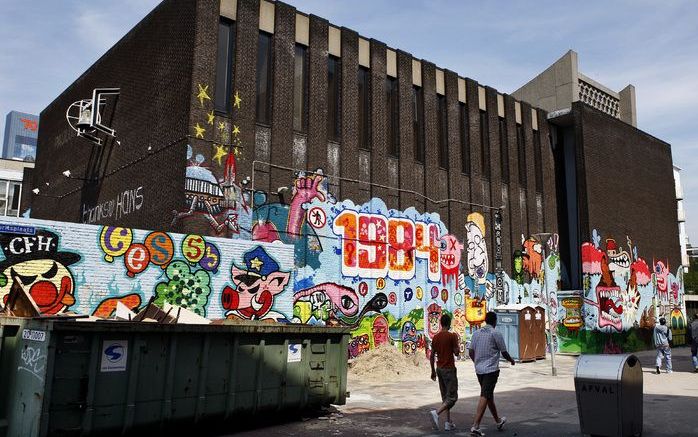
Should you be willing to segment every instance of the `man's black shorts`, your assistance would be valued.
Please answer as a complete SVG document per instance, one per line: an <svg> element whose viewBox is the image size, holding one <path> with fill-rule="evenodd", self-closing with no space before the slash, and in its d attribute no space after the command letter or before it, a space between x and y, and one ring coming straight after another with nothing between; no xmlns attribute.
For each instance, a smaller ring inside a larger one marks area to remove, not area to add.
<svg viewBox="0 0 698 437"><path fill-rule="evenodd" d="M481 391L480 396L485 398L489 400L493 399L493 395L495 387L497 383L500 371L498 370L492 373L482 374L478 374L477 377L481 387Z"/></svg>

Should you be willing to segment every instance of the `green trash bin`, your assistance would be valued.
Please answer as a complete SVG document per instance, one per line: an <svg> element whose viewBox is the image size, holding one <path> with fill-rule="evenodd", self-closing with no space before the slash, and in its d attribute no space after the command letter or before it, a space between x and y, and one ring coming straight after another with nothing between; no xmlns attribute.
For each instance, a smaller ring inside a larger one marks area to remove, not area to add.
<svg viewBox="0 0 698 437"><path fill-rule="evenodd" d="M144 427L168 427L180 422L190 424L205 421L222 421L235 416L304 409L345 403L346 393L348 332L342 328L256 323L228 325L176 325L110 321L90 322L0 317L0 437L19 437L85 435L107 432L125 432Z"/></svg>

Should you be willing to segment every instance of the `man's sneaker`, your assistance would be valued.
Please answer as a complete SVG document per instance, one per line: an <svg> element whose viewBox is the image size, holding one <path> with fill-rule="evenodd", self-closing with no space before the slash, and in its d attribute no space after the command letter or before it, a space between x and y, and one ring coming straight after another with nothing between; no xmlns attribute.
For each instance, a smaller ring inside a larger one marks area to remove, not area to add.
<svg viewBox="0 0 698 437"><path fill-rule="evenodd" d="M673 373L673 370L667 370L666 373L669 374Z"/></svg>
<svg viewBox="0 0 698 437"><path fill-rule="evenodd" d="M656 374L660 374L661 373L660 371L660 367L658 366L656 366Z"/></svg>
<svg viewBox="0 0 698 437"><path fill-rule="evenodd" d="M485 436L485 433L478 427L472 426L470 431L470 435L473 436Z"/></svg>
<svg viewBox="0 0 698 437"><path fill-rule="evenodd" d="M502 416L497 424L497 429L501 431L503 429L505 422L506 424L507 418Z"/></svg>
<svg viewBox="0 0 698 437"><path fill-rule="evenodd" d="M694 370L694 373L698 373L698 368L697 366Z"/></svg>
<svg viewBox="0 0 698 437"><path fill-rule="evenodd" d="M444 428L447 432L448 431L456 430L456 425L452 422L445 422Z"/></svg>
<svg viewBox="0 0 698 437"><path fill-rule="evenodd" d="M429 416L431 420L433 429L438 431L439 429L439 419L436 410L432 410L429 412Z"/></svg>

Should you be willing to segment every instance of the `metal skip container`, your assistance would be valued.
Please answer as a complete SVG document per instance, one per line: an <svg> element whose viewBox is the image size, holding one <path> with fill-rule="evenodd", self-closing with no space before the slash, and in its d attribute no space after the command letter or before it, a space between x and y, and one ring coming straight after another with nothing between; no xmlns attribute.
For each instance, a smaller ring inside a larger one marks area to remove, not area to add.
<svg viewBox="0 0 698 437"><path fill-rule="evenodd" d="M584 434L603 436L617 436L622 437L642 434L643 422L643 381L642 368L638 358L630 353L621 355L583 355L578 358L575 373L575 387L581 430Z"/></svg>
<svg viewBox="0 0 698 437"><path fill-rule="evenodd" d="M348 334L345 329L282 324L197 325L120 322L86 322L0 317L0 437L63 436L120 433L142 429L160 429L203 422L214 423L252 414L304 409L345 403L346 393Z"/></svg>

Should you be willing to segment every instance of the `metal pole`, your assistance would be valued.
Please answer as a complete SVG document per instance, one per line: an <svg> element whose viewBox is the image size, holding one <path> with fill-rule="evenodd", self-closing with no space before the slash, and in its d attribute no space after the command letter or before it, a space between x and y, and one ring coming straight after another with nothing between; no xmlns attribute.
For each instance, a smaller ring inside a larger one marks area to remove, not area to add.
<svg viewBox="0 0 698 437"><path fill-rule="evenodd" d="M549 240L552 234L548 233L541 233L533 235L542 244L543 266L543 282L542 287L547 308L548 324L550 335L548 342L551 358L551 366L552 376L557 376L557 370L555 364L555 360L553 320L553 316L551 310L551 304L547 286L547 274L544 272L547 264L546 255L547 254L546 247Z"/></svg>

